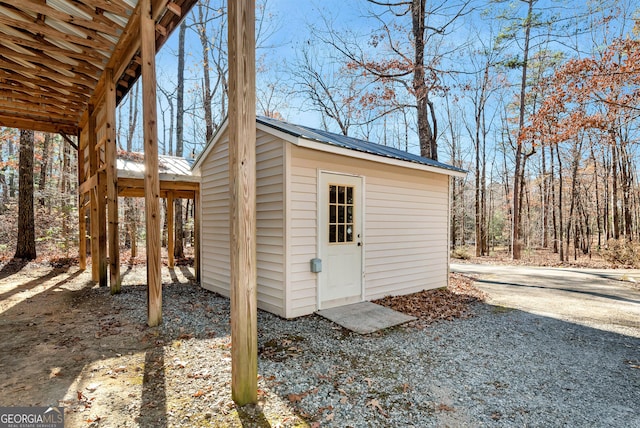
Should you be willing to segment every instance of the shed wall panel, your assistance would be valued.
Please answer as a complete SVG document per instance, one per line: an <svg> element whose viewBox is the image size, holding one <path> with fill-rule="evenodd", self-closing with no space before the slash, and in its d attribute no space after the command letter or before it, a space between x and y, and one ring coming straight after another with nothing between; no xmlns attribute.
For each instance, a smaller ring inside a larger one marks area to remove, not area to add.
<svg viewBox="0 0 640 428"><path fill-rule="evenodd" d="M258 131L256 140L257 176L257 214L256 218L257 224L258 307L284 317L285 312L284 291L284 180L283 171L284 165L283 142L268 134ZM225 131L201 165L202 213L201 225L202 233L202 286L228 297L230 279L229 264L229 196L228 137Z"/></svg>
<svg viewBox="0 0 640 428"><path fill-rule="evenodd" d="M317 183L319 170L330 172L364 176L364 272L365 300L371 300L389 295L397 295L446 286L448 273L448 176L325 153L295 146L291 150L291 222L290 226L291 240L291 312L301 315L313 312L317 306L317 286L315 274L309 272L309 260L317 256Z"/></svg>

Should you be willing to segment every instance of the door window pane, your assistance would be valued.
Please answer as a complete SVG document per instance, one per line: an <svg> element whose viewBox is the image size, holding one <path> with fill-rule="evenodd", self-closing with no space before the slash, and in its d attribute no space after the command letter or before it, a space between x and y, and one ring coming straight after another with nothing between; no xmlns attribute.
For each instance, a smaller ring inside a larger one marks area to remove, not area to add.
<svg viewBox="0 0 640 428"><path fill-rule="evenodd" d="M349 243L354 242L354 232L355 228L354 219L354 202L355 190L353 186L329 185L329 243Z"/></svg>

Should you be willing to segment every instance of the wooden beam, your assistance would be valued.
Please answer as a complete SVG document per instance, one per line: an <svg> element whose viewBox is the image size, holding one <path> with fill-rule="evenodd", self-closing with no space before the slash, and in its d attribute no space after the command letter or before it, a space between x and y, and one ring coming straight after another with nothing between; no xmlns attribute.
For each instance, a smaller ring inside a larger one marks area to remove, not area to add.
<svg viewBox="0 0 640 428"><path fill-rule="evenodd" d="M169 191L167 195L167 243L168 265L169 268L174 268L175 263L174 260L174 247L175 243L174 234L174 203L173 192Z"/></svg>
<svg viewBox="0 0 640 428"><path fill-rule="evenodd" d="M230 182L230 238L231 325L232 347L232 398L240 406L257 402L257 314L256 225L256 138L255 45L255 0L228 1L229 108L229 160Z"/></svg>
<svg viewBox="0 0 640 428"><path fill-rule="evenodd" d="M90 193L91 197L91 244L92 266L92 280L99 283L100 286L107 286L106 239L106 207L104 183L105 178L103 173L98 172L99 160L100 153L96 150L97 129L96 118L96 111L90 106L90 115L88 123L88 138L90 162L90 172L92 179L95 179L95 186Z"/></svg>
<svg viewBox="0 0 640 428"><path fill-rule="evenodd" d="M140 10L140 33L142 61L143 111L143 126L145 165L145 206L148 296L148 325L152 327L159 325L162 321L162 292L160 254L160 211L159 196L160 188L159 183L156 98L155 39L155 27L150 0L141 0L139 4Z"/></svg>
<svg viewBox="0 0 640 428"><path fill-rule="evenodd" d="M0 126L19 129L25 129L38 131L55 133L64 132L68 134L72 134L77 133L78 129L76 125L71 123L63 124L46 121L42 119L30 118L17 118L13 115L9 113L4 113L0 110Z"/></svg>
<svg viewBox="0 0 640 428"><path fill-rule="evenodd" d="M119 240L118 211L118 182L116 162L116 89L113 79L113 69L105 69L106 77L105 109L106 131L105 153L106 173L107 202L108 206L108 237L110 285L110 290L113 295L121 291Z"/></svg>
<svg viewBox="0 0 640 428"><path fill-rule="evenodd" d="M199 190L199 183L190 181L178 181L160 180L160 189L169 191L172 190ZM120 187L123 188L129 187L133 188L137 187L142 188L144 187L144 179L140 178L136 178L126 177L119 176L118 182Z"/></svg>
<svg viewBox="0 0 640 428"><path fill-rule="evenodd" d="M86 268L86 217L85 194L78 192L78 203L79 241L79 253L78 258L79 268L84 271ZM84 157L84 150L77 150L78 183L82 183L86 176ZM78 132L77 142L80 146L82 142L82 132Z"/></svg>
<svg viewBox="0 0 640 428"><path fill-rule="evenodd" d="M97 176L94 174L87 179L79 185L78 192L81 196L82 195L90 191L97 186Z"/></svg>
<svg viewBox="0 0 640 428"><path fill-rule="evenodd" d="M67 143L77 151L78 151L78 145L63 131L59 133Z"/></svg>
<svg viewBox="0 0 640 428"><path fill-rule="evenodd" d="M90 233L92 272L92 281L97 282L100 280L99 265L99 246L98 237L99 233L98 222L98 215L97 186L98 181L97 174L98 157L95 150L96 134L96 120L93 105L89 105L88 112L89 117L87 124L87 135L89 151L89 169L90 179L83 184L93 181L93 186L90 187L90 203Z"/></svg>
<svg viewBox="0 0 640 428"><path fill-rule="evenodd" d="M169 191L173 194L174 199L194 199L196 192L189 190L182 191L176 190L160 190L160 198L167 199ZM138 197L142 198L145 196L144 192L144 188L124 188L119 185L119 191L118 195L121 197Z"/></svg>
<svg viewBox="0 0 640 428"><path fill-rule="evenodd" d="M177 16L180 17L182 16L182 10L180 6L173 2L169 2L167 5L167 9Z"/></svg>
<svg viewBox="0 0 640 428"><path fill-rule="evenodd" d="M106 287L108 284L107 259L107 228L106 195L106 191L104 183L106 182L106 172L97 172L97 185L93 192L96 194L97 202L98 237L99 281L100 287Z"/></svg>
<svg viewBox="0 0 640 428"><path fill-rule="evenodd" d="M29 22L22 21L18 24L17 20L6 18L0 14L0 23L15 29L20 29L29 31L31 33L40 34L55 40L63 41L71 44L92 49L99 49L109 51L113 48L112 44L102 37L98 37L91 39L86 38L72 34L68 34L64 32L45 25Z"/></svg>
<svg viewBox="0 0 640 428"><path fill-rule="evenodd" d="M82 205L84 205L84 196L79 196L79 207L78 211L79 231L79 252L78 261L80 270L84 271L86 268L86 208Z"/></svg>
<svg viewBox="0 0 640 428"><path fill-rule="evenodd" d="M70 24L72 26L82 27L80 31L92 30L115 36L119 36L118 27L115 25L107 25L92 19L86 19L59 11L45 4L43 4L35 0L20 0L20 5L25 11L29 11Z"/></svg>

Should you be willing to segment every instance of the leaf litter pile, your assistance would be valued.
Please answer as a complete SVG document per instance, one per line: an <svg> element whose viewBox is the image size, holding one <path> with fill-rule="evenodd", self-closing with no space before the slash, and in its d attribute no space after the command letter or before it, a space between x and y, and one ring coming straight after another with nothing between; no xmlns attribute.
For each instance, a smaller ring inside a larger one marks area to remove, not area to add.
<svg viewBox="0 0 640 428"><path fill-rule="evenodd" d="M474 286L472 278L461 274L451 273L448 287L422 291L404 296L388 296L373 302L392 309L418 318L418 324L427 325L437 321L444 320L450 321L459 318L467 318L473 315L472 304L486 300L486 294Z"/></svg>

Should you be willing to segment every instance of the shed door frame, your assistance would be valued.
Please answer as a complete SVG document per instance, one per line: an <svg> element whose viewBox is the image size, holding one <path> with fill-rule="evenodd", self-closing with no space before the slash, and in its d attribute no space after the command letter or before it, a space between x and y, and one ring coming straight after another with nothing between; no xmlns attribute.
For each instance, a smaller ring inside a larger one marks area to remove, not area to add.
<svg viewBox="0 0 640 428"><path fill-rule="evenodd" d="M365 280L364 276L365 258L364 244L365 240L365 211L364 206L365 196L365 177L360 175L324 170L318 170L317 191L317 253L319 258L323 260L323 270L318 274L317 281L317 306L318 310L356 302L363 301L365 294ZM328 227L325 221L327 206L326 196L323 195L329 182L335 181L340 184L340 177L344 177L349 181L356 179L357 190L355 199L356 211L356 229L354 233L354 243L360 250L360 271L359 273L360 285L359 295L353 295L351 300L347 300L341 303L337 301L329 302L323 297L323 286L328 277L327 249L328 231Z"/></svg>

